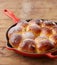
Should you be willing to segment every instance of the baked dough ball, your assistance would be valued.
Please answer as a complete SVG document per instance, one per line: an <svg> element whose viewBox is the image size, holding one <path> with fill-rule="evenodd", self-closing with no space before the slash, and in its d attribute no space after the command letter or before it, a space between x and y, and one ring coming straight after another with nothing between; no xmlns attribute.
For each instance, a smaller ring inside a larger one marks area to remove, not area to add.
<svg viewBox="0 0 57 65"><path fill-rule="evenodd" d="M50 36L50 40L54 43L55 47L57 47L57 34L54 34Z"/></svg>
<svg viewBox="0 0 57 65"><path fill-rule="evenodd" d="M9 39L13 33L18 33L22 34L22 33L24 30L25 29L21 26L17 26L13 27L9 30L8 35Z"/></svg>
<svg viewBox="0 0 57 65"><path fill-rule="evenodd" d="M35 39L36 45L37 54L38 53L44 53L49 50L53 48L54 46L53 42L51 42L47 37L41 36L43 37L40 36Z"/></svg>
<svg viewBox="0 0 57 65"><path fill-rule="evenodd" d="M43 22L42 27L46 27L51 28L56 25L54 22L46 20L46 21Z"/></svg>
<svg viewBox="0 0 57 65"><path fill-rule="evenodd" d="M14 33L14 35L13 33L9 39L9 43L13 46L11 47L17 48L18 48L18 47L22 40L22 35L17 33Z"/></svg>
<svg viewBox="0 0 57 65"><path fill-rule="evenodd" d="M42 22L44 22L40 19L35 19L30 21L29 20L29 24L36 24L40 26L42 26Z"/></svg>
<svg viewBox="0 0 57 65"><path fill-rule="evenodd" d="M29 25L26 30L26 31L30 32L29 31L33 33L35 36L35 37L39 35L40 35L41 31L41 27L36 24L31 24L33 25Z"/></svg>
<svg viewBox="0 0 57 65"><path fill-rule="evenodd" d="M53 32L53 34L57 34L57 26L54 26L52 30Z"/></svg>
<svg viewBox="0 0 57 65"><path fill-rule="evenodd" d="M14 33L21 33L21 35L23 31L24 33L26 26L27 28L28 22L24 20L21 20L21 21L17 23L17 25L11 28L8 33L8 37L9 37Z"/></svg>
<svg viewBox="0 0 57 65"><path fill-rule="evenodd" d="M18 22L17 26L22 26L26 28L28 26L28 22L24 20L20 20L20 22Z"/></svg>
<svg viewBox="0 0 57 65"><path fill-rule="evenodd" d="M36 45L34 40L32 39L27 39L23 40L24 41L20 44L19 49L21 51L31 53L36 53L36 48L35 50Z"/></svg>
<svg viewBox="0 0 57 65"><path fill-rule="evenodd" d="M42 27L41 35L39 36L45 36L50 37L48 36L52 35L52 29L46 27Z"/></svg>
<svg viewBox="0 0 57 65"><path fill-rule="evenodd" d="M35 39L35 37L33 33L31 32L24 32L22 35L23 39Z"/></svg>

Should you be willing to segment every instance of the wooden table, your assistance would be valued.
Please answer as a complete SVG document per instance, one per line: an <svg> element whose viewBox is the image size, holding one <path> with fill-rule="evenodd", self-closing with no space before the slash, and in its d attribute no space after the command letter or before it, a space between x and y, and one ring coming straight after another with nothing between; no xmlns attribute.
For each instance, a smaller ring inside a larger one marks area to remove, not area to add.
<svg viewBox="0 0 57 65"><path fill-rule="evenodd" d="M8 9L14 12L16 16L22 19L28 19L33 18L31 19L36 18L42 18L51 20L56 21L57 21L57 1L55 0L0 0L0 65L57 65L57 59L53 60L45 58L39 59L33 59L29 58L19 55L12 51L10 51L3 47L6 46L6 35L5 35L7 30L10 26L14 24L14 23L10 18L6 16L3 12L4 9Z"/></svg>

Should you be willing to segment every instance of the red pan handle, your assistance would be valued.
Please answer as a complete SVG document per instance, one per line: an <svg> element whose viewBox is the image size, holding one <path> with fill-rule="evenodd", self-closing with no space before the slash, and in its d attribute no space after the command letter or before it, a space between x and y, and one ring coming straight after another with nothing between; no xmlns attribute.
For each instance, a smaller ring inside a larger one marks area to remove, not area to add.
<svg viewBox="0 0 57 65"><path fill-rule="evenodd" d="M46 55L49 57L54 59L57 58L57 54L57 51L56 51L52 53L47 53ZM54 53L55 53L56 53L55 55Z"/></svg>
<svg viewBox="0 0 57 65"><path fill-rule="evenodd" d="M15 16L12 11L7 10L9 9L4 9L4 13L12 19L13 19L14 23L15 23L19 22L20 19Z"/></svg>

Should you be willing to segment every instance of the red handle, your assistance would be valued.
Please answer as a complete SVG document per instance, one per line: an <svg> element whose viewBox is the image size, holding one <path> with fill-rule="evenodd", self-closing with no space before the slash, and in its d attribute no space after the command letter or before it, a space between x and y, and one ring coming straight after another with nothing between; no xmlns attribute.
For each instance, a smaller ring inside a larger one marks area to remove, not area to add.
<svg viewBox="0 0 57 65"><path fill-rule="evenodd" d="M5 8L4 13L12 19L13 19L14 23L20 22L19 21L20 19L15 16L11 10L10 12L7 8L6 10Z"/></svg>
<svg viewBox="0 0 57 65"><path fill-rule="evenodd" d="M52 53L47 53L46 55L49 57L54 59L57 58L57 51L56 51ZM56 54L55 55L55 53L56 53Z"/></svg>

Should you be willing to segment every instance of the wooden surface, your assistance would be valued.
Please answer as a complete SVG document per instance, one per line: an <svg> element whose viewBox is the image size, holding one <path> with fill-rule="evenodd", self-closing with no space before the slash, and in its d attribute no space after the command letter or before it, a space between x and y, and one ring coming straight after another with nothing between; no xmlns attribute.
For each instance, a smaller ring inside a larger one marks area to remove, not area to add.
<svg viewBox="0 0 57 65"><path fill-rule="evenodd" d="M10 26L14 24L12 20L3 13L4 8L5 9L8 9L14 12L15 15L20 18L23 19L38 18L42 18L57 21L57 0L0 0L0 65L57 65L57 59L53 60L45 58L39 59L33 59L21 56L22 55L19 55L12 51L10 51L3 47L6 46L6 35L5 35L7 30Z"/></svg>

